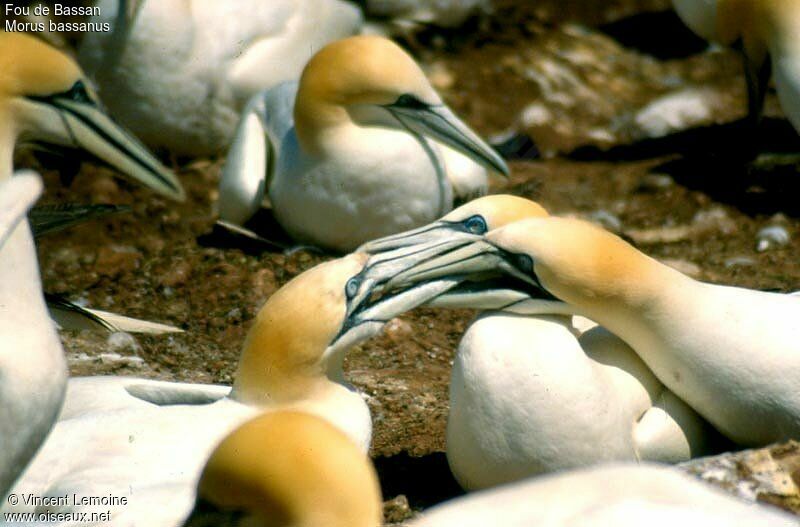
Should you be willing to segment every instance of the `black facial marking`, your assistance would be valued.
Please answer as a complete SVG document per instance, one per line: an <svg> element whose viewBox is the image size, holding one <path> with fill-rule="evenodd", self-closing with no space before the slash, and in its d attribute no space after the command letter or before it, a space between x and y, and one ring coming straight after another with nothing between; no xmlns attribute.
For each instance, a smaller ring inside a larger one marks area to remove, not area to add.
<svg viewBox="0 0 800 527"><path fill-rule="evenodd" d="M78 80L68 91L59 96L73 101L94 106L96 105L95 101L90 97L82 80Z"/></svg>
<svg viewBox="0 0 800 527"><path fill-rule="evenodd" d="M392 106L393 106L411 109L417 109L421 110L429 108L429 105L425 103L420 100L415 96L410 94L401 94L398 98Z"/></svg>
<svg viewBox="0 0 800 527"><path fill-rule="evenodd" d="M517 269L524 273L529 274L534 273L533 266L533 260L529 255L525 254L511 254L510 260Z"/></svg>

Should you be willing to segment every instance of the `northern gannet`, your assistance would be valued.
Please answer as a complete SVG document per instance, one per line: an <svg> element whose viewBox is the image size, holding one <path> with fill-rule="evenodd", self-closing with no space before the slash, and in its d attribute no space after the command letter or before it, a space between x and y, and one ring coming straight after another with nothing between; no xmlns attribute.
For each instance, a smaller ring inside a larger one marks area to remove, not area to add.
<svg viewBox="0 0 800 527"><path fill-rule="evenodd" d="M35 173L20 171L13 178L8 174L0 178L0 379L0 445L0 498L5 498L12 485L41 445L57 416L64 393L67 374L64 356L59 337L49 316L42 293L35 246L26 218L27 211L42 192L41 179Z"/></svg>
<svg viewBox="0 0 800 527"><path fill-rule="evenodd" d="M553 315L580 314L601 324L631 346L661 382L726 436L740 445L757 446L800 437L800 393L796 388L800 375L800 303L795 296L698 282L636 250L615 235L580 220L552 217L523 220L493 231L457 249L452 242L439 257L429 257L441 242L433 242L427 260L396 276L395 283L404 284L456 275L479 277L496 271L520 281L519 289L532 297L525 305L526 312Z"/></svg>
<svg viewBox="0 0 800 527"><path fill-rule="evenodd" d="M179 200L184 199L184 192L176 177L169 171L132 136L117 125L106 115L77 64L65 54L27 34L0 32L0 166L10 174L13 153L16 143L46 144L54 147L87 151L122 174L168 197Z"/></svg>
<svg viewBox="0 0 800 527"><path fill-rule="evenodd" d="M66 380L66 368L59 339L45 306L32 234L24 213L42 190L38 176L27 175L12 177L14 148L18 140L85 150L127 175L168 196L181 199L184 194L175 177L165 169L137 142L120 129L102 112L82 79L80 69L67 56L44 43L25 34L0 32L0 174L4 203L0 208L0 220L6 232L0 258L0 340L4 343L0 348L0 438L4 453L0 458L0 495L4 496L45 437L56 417L62 402Z"/></svg>
<svg viewBox="0 0 800 527"><path fill-rule="evenodd" d="M452 472L463 488L471 490L485 488L539 474L613 461L642 461L679 462L704 453L710 428L699 415L662 384L629 346L611 333L589 321L580 331L570 317L526 315L526 302L530 297L500 288L478 291L452 291L433 300L429 305L441 307L475 307L488 309L470 325L460 342L454 361L450 385L450 410L448 418L446 452ZM509 195L492 195L467 203L433 224L411 232L368 243L360 250L377 253L443 240L470 239L519 220L547 216L547 212L535 202Z"/></svg>
<svg viewBox="0 0 800 527"><path fill-rule="evenodd" d="M328 42L357 33L363 23L359 7L341 0L240 0L236 2L220 2L213 0L139 0L132 11L127 5L131 0L101 0L96 4L101 13L91 21L112 24L113 32L87 32L79 51L79 61L94 77L111 113L147 144L178 154L195 156L219 154L229 145L241 109L254 93L287 80L296 80L309 58Z"/></svg>
<svg viewBox="0 0 800 527"><path fill-rule="evenodd" d="M348 437L324 420L312 415L299 412L277 411L259 416L245 423L231 433L217 446L204 468L198 488L199 503L195 510L201 514L206 502L218 509L242 514L252 527L280 526L291 527L379 527L382 523L382 500L377 474L368 457L351 442Z"/></svg>
<svg viewBox="0 0 800 527"><path fill-rule="evenodd" d="M111 512L110 522L117 525L137 524L147 517L146 524L153 527L179 525L194 505L194 490L204 463L219 440L242 422L267 409L288 409L308 412L329 420L365 452L369 446L371 427L369 411L361 395L345 383L341 366L345 352L353 345L374 335L393 317L454 286L452 281L433 282L398 293L374 298L374 285L384 282L404 267L398 260L391 266L372 266L367 255L357 254L319 265L293 279L268 299L256 318L246 340L231 392L225 396L221 388L124 378L88 379L78 385L71 379L61 419L52 430L49 438L13 490L18 496L125 496L126 505L77 505L73 502L46 505L20 501L14 506L4 502L4 512L46 510L53 512ZM169 507L155 507L154 503L168 503Z"/></svg>
<svg viewBox="0 0 800 527"><path fill-rule="evenodd" d="M339 251L349 251L365 241L426 224L452 209L454 188L468 198L486 192L486 167L503 174L509 173L504 161L442 102L415 61L392 41L376 36L358 36L334 42L317 53L304 69L295 95L290 85L255 96L242 118L220 182L220 219L240 225L256 212L267 191L277 220L295 240Z"/></svg>
<svg viewBox="0 0 800 527"><path fill-rule="evenodd" d="M409 527L484 527L488 525L501 525L505 527L527 527L534 525L553 527L639 527L646 525L657 527L684 525L711 527L788 527L796 524L796 517L769 506L745 503L675 469L655 464L619 463L536 478L475 493L443 503L424 512L420 518L409 523Z"/></svg>
<svg viewBox="0 0 800 527"><path fill-rule="evenodd" d="M800 0L673 0L674 7L686 25L701 37L729 46L740 41L748 90L748 106L750 118L757 121L760 117L770 73L774 74L778 97L785 113L796 130L800 131L800 42L797 38L800 27Z"/></svg>

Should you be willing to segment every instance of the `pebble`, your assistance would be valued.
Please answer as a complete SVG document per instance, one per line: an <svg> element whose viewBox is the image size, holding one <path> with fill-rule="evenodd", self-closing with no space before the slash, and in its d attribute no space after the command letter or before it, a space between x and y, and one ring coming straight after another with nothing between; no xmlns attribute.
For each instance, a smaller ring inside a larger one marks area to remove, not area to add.
<svg viewBox="0 0 800 527"><path fill-rule="evenodd" d="M726 210L720 207L715 207L698 212L694 217L692 221L693 225L698 229L698 233L704 233L712 231L718 231L726 235L732 235L738 231L738 227L735 221L731 218Z"/></svg>
<svg viewBox="0 0 800 527"><path fill-rule="evenodd" d="M102 353L99 357L101 363L108 364L122 365L138 367L144 366L144 361L141 357L135 356L125 356L115 353Z"/></svg>
<svg viewBox="0 0 800 527"><path fill-rule="evenodd" d="M111 176L102 176L95 179L92 183L90 189L93 201L97 203L115 203L119 201L121 193L118 185Z"/></svg>
<svg viewBox="0 0 800 527"><path fill-rule="evenodd" d="M136 352L140 349L139 345L135 338L129 333L120 331L112 333L108 336L107 341L108 348L111 352L128 351Z"/></svg>
<svg viewBox="0 0 800 527"><path fill-rule="evenodd" d="M384 333L393 343L401 343L406 341L414 333L410 323L399 318L392 318L385 326Z"/></svg>
<svg viewBox="0 0 800 527"><path fill-rule="evenodd" d="M752 258L748 256L735 256L725 260L724 265L726 268L743 267L755 266L757 262Z"/></svg>
<svg viewBox="0 0 800 527"><path fill-rule="evenodd" d="M130 246L113 245L100 248L95 259L95 269L98 274L110 277L116 277L124 273L137 269L142 258L142 253Z"/></svg>
<svg viewBox="0 0 800 527"><path fill-rule="evenodd" d="M644 191L655 192L661 191L669 188L674 185L674 181L672 177L666 174L656 173L649 173L642 178L640 182L639 188Z"/></svg>
<svg viewBox="0 0 800 527"><path fill-rule="evenodd" d="M553 119L553 116L549 109L542 103L536 102L525 107L520 114L519 119L522 126L526 128L531 128L545 125Z"/></svg>
<svg viewBox="0 0 800 527"><path fill-rule="evenodd" d="M390 500L385 501L383 505L383 515L386 523L399 523L409 519L413 515L407 498L405 495L401 494Z"/></svg>
<svg viewBox="0 0 800 527"><path fill-rule="evenodd" d="M679 259L662 259L661 262L666 265L692 278L699 279L702 275L702 268L698 265L690 261Z"/></svg>
<svg viewBox="0 0 800 527"><path fill-rule="evenodd" d="M452 88L455 83L455 78L453 74L443 62L436 62L431 64L426 73L429 80L435 89L443 91Z"/></svg>
<svg viewBox="0 0 800 527"><path fill-rule="evenodd" d="M679 464L678 468L747 501L764 501L796 512L800 506L800 489L796 480L800 463L800 444L794 441L757 449L722 454L717 456L695 459Z"/></svg>
<svg viewBox="0 0 800 527"><path fill-rule="evenodd" d="M788 244L791 238L789 232L785 227L778 225L772 225L760 229L757 234L756 251L759 252L763 252L775 248L784 246Z"/></svg>
<svg viewBox="0 0 800 527"><path fill-rule="evenodd" d="M719 97L717 91L708 89L686 88L668 94L658 98L646 105L637 112L633 120L640 137L655 138L660 137L708 123L712 120L714 100Z"/></svg>
<svg viewBox="0 0 800 527"><path fill-rule="evenodd" d="M173 288L187 283L192 273L193 268L191 264L185 260L177 262L173 265L160 277L159 282L161 286Z"/></svg>
<svg viewBox="0 0 800 527"><path fill-rule="evenodd" d="M612 232L617 233L621 232L622 228L622 222L616 215L604 209L600 209L591 213L589 216L589 220L599 225Z"/></svg>

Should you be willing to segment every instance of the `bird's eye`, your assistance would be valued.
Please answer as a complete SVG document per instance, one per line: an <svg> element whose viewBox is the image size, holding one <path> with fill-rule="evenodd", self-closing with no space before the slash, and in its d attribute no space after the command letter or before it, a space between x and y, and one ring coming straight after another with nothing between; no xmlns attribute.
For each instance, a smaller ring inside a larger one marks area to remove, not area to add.
<svg viewBox="0 0 800 527"><path fill-rule="evenodd" d="M353 298L357 293L360 287L361 283L361 279L357 277L352 277L354 278L349 279L345 286L345 293L348 300Z"/></svg>
<svg viewBox="0 0 800 527"><path fill-rule="evenodd" d="M95 102L90 96L82 80L78 80L63 96L63 97L72 101L87 104L94 106Z"/></svg>
<svg viewBox="0 0 800 527"><path fill-rule="evenodd" d="M401 94L398 98L394 104L394 106L415 109L425 109L430 106L420 100L415 96L410 94Z"/></svg>
<svg viewBox="0 0 800 527"><path fill-rule="evenodd" d="M484 218L479 215L475 215L465 220L463 224L467 231L473 234L479 235L483 235L488 231L488 227L486 222Z"/></svg>

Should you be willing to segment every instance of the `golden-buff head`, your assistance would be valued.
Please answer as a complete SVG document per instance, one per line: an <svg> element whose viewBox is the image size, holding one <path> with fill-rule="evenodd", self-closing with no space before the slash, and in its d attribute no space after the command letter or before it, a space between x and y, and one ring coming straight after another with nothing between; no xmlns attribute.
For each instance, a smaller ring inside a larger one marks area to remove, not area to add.
<svg viewBox="0 0 800 527"><path fill-rule="evenodd" d="M368 458L341 431L322 419L302 412L278 411L264 414L245 423L225 438L210 457L200 479L198 495L222 509L250 512L255 521L251 524L264 527L378 527L381 522L381 494L376 473Z"/></svg>

